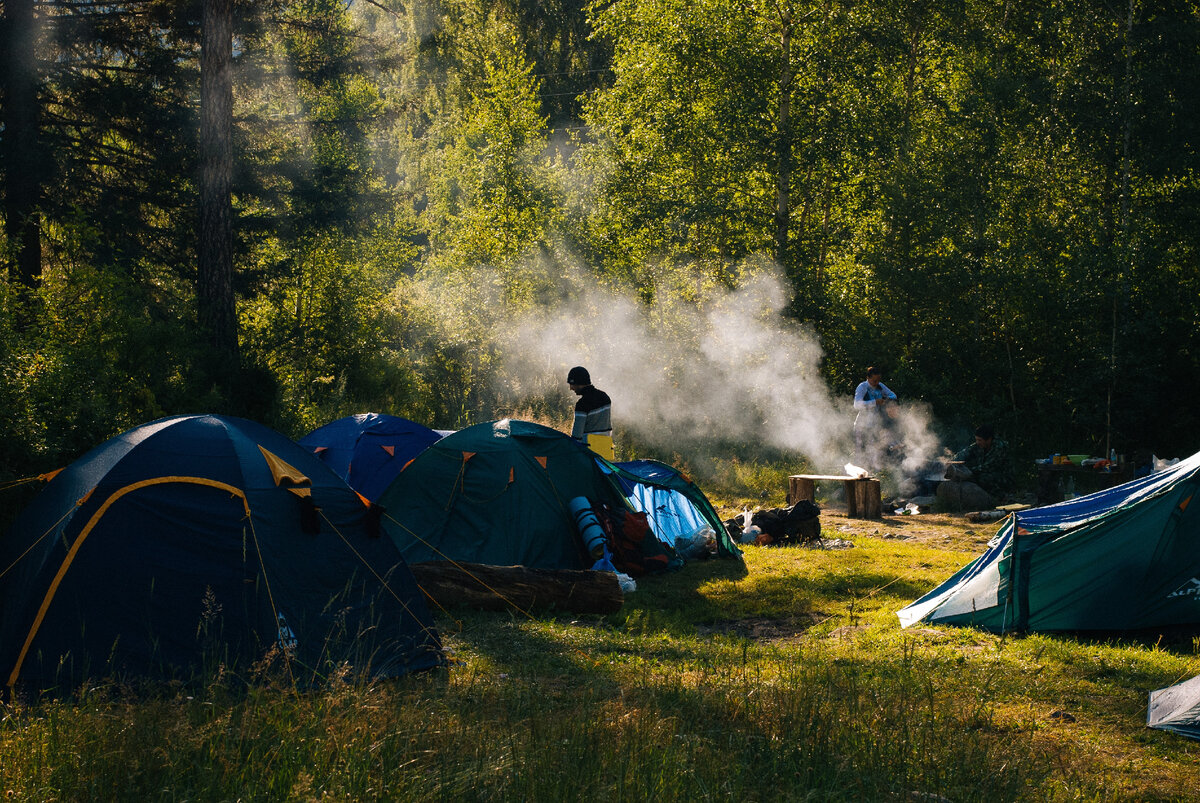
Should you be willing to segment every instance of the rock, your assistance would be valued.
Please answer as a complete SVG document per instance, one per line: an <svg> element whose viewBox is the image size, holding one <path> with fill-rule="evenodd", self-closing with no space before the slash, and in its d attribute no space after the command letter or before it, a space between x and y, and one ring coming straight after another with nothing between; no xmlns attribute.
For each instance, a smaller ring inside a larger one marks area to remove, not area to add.
<svg viewBox="0 0 1200 803"><path fill-rule="evenodd" d="M953 511L991 509L993 501L988 493L975 483L967 482L952 482L948 481L940 484L937 491L937 500L943 508Z"/></svg>

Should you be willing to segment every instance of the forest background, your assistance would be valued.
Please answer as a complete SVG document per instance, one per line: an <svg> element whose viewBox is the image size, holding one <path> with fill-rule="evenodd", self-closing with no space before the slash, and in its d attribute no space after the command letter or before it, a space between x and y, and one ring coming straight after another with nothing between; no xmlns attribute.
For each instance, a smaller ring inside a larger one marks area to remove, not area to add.
<svg viewBox="0 0 1200 803"><path fill-rule="evenodd" d="M1200 399L1200 180L1198 170L1200 11L1184 0L798 2L793 0L270 0L5 0L2 23L3 272L0 285L0 482L60 466L112 435L164 415L201 411L246 415L296 437L340 415L377 410L447 429L508 415L568 423L567 367L582 363L615 399L620 457L658 456L703 472L699 455L793 460L829 471L848 457L849 397L871 363L906 403L908 435L924 451L965 444L975 422L993 422L1021 455L1142 450L1182 457L1200 448L1192 399Z"/></svg>

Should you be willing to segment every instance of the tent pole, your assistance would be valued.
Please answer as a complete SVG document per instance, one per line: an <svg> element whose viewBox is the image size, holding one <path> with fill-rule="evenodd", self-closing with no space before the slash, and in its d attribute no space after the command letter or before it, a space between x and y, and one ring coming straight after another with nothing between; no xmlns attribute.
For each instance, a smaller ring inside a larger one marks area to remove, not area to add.
<svg viewBox="0 0 1200 803"><path fill-rule="evenodd" d="M1018 527L1015 512L1011 512L1010 519L1012 530L1012 535L1010 542L1009 584L1006 594L1005 607L1001 622L1001 636L1008 631L1009 612L1015 610L1014 591L1017 577L1018 539Z"/></svg>

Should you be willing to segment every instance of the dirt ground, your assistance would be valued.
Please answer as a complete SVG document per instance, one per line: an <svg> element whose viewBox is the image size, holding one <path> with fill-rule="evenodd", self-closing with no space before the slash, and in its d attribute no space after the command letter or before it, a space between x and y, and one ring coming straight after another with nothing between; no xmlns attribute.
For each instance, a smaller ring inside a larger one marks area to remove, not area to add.
<svg viewBox="0 0 1200 803"><path fill-rule="evenodd" d="M941 548L980 553L1004 521L970 522L964 514L924 513L905 515L889 514L877 520L849 518L843 505L829 504L821 506L821 536L826 539L840 538L852 541L856 535L887 539L908 540ZM742 508L717 508L723 521L741 515Z"/></svg>
<svg viewBox="0 0 1200 803"><path fill-rule="evenodd" d="M849 518L843 508L822 508L822 536L827 537L839 537L851 539L855 534L887 539L909 540L942 548L972 552L981 551L1003 524L1003 520L978 523L969 521L963 514L925 513L909 515L886 515L880 520Z"/></svg>

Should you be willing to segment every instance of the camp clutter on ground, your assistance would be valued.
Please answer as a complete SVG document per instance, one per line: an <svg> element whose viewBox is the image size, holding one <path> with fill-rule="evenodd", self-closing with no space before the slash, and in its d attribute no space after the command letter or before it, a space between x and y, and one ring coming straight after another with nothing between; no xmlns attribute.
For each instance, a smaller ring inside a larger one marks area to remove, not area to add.
<svg viewBox="0 0 1200 803"><path fill-rule="evenodd" d="M251 421L212 415L179 416L155 421L108 440L53 477L0 543L0 676L6 692L67 690L89 676L187 678L203 668L226 667L239 672L273 663L301 686L346 668L366 677L390 677L447 663L426 600L491 607L613 611L640 577L708 557L741 558L740 544L821 544L820 510L811 500L722 520L700 489L673 467L656 461L610 462L558 430L519 420L493 421L446 434L395 417L365 413L332 422L297 442ZM994 631L1121 631L1200 624L1200 505L1191 504L1200 482L1200 454L1121 485L1043 508L1013 507L985 552L938 587L898 612L901 624L972 626ZM1200 738L1200 681L1195 679L1152 694L1147 724Z"/></svg>

